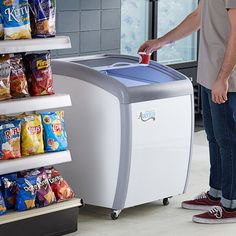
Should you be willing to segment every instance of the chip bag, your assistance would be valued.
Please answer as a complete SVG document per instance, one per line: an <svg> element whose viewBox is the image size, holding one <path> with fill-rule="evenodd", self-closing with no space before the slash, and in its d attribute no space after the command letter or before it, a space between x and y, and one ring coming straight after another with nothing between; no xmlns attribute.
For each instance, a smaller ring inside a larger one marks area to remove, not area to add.
<svg viewBox="0 0 236 236"><path fill-rule="evenodd" d="M14 174L10 174L2 176L1 178L3 185L3 195L5 203L7 209L11 209L14 208L16 200L16 183L17 175L15 172Z"/></svg>
<svg viewBox="0 0 236 236"><path fill-rule="evenodd" d="M23 97L29 95L27 81L25 73L23 63L22 58L23 57L19 54L12 57L10 59L11 70L10 79L10 84L11 94L13 98Z"/></svg>
<svg viewBox="0 0 236 236"><path fill-rule="evenodd" d="M58 202L70 199L74 197L74 193L70 186L69 185L63 178L60 174L59 171L52 167L53 168L46 169L47 176L52 189L55 195Z"/></svg>
<svg viewBox="0 0 236 236"><path fill-rule="evenodd" d="M64 112L43 112L45 113L41 113L43 126L44 130L44 137L45 151L49 152L54 151L60 151L67 150L68 146L67 139L67 135L65 130L64 117Z"/></svg>
<svg viewBox="0 0 236 236"><path fill-rule="evenodd" d="M0 55L0 100L3 100L11 98L10 91L10 56L8 55Z"/></svg>
<svg viewBox="0 0 236 236"><path fill-rule="evenodd" d="M50 37L55 36L56 32L56 0L29 0L30 8L30 17L32 33L32 36L41 38L44 37Z"/></svg>
<svg viewBox="0 0 236 236"><path fill-rule="evenodd" d="M1 13L0 16L0 39L1 41L4 37L4 32L3 21Z"/></svg>
<svg viewBox="0 0 236 236"><path fill-rule="evenodd" d="M12 118L6 115L0 115L0 121L5 121L10 119Z"/></svg>
<svg viewBox="0 0 236 236"><path fill-rule="evenodd" d="M28 0L2 0L0 3L1 15L2 13L4 28L4 38L7 39L26 39L31 38L30 20L29 15L29 9Z"/></svg>
<svg viewBox="0 0 236 236"><path fill-rule="evenodd" d="M22 156L26 156L31 155L44 153L43 133L43 129L42 125L41 116L40 114L36 114L28 115L23 114L18 117L22 117L21 136L21 146Z"/></svg>
<svg viewBox="0 0 236 236"><path fill-rule="evenodd" d="M3 196L2 195L1 190L0 193L0 215L4 215L5 214L7 209L6 208Z"/></svg>
<svg viewBox="0 0 236 236"><path fill-rule="evenodd" d="M13 159L21 157L20 137L21 129L21 120L17 119L11 119L13 120L4 121L0 121L0 160Z"/></svg>
<svg viewBox="0 0 236 236"><path fill-rule="evenodd" d="M29 86L30 94L32 96L51 95L54 94L53 87L53 79L51 65L51 60L50 53L42 53L40 54L30 54L26 55L24 60L26 64L26 70L28 70L27 77L28 82Z"/></svg>
<svg viewBox="0 0 236 236"><path fill-rule="evenodd" d="M29 176L31 177L19 178L17 180L17 192L15 208L18 211L24 211L35 207L36 194L39 187L38 188L37 180L37 176Z"/></svg>
<svg viewBox="0 0 236 236"><path fill-rule="evenodd" d="M56 198L54 192L53 192L48 179L47 175L45 171L41 171L39 175L37 177L37 182L39 186L39 188L37 191L36 203L36 207L43 207L51 204L56 202Z"/></svg>
<svg viewBox="0 0 236 236"><path fill-rule="evenodd" d="M54 192L53 192L51 187L46 173L44 169L45 168L41 168L37 170L34 170L28 173L27 176L36 176L37 178L37 183L38 187L36 195L36 207L42 207L47 206L51 204L56 202L56 198Z"/></svg>

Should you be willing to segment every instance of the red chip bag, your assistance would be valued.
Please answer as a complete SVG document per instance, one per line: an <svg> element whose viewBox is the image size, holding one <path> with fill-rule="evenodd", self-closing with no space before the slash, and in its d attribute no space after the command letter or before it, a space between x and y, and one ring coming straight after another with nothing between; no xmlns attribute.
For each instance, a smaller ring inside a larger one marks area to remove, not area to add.
<svg viewBox="0 0 236 236"><path fill-rule="evenodd" d="M10 58L11 72L10 79L10 83L11 95L14 97L23 97L29 95L27 81L23 65L22 56L18 54L18 55L15 56Z"/></svg>
<svg viewBox="0 0 236 236"><path fill-rule="evenodd" d="M54 193L58 202L70 199L74 197L75 196L73 191L66 181L63 178L60 174L59 171L52 167L53 168L46 169L46 171L48 178L49 182Z"/></svg>
<svg viewBox="0 0 236 236"><path fill-rule="evenodd" d="M32 54L26 55L24 60L25 64L26 70L28 70L27 74L27 78L29 86L29 91L31 96L51 95L54 94L53 87L53 79L51 65L51 60L50 53L42 53L40 54Z"/></svg>

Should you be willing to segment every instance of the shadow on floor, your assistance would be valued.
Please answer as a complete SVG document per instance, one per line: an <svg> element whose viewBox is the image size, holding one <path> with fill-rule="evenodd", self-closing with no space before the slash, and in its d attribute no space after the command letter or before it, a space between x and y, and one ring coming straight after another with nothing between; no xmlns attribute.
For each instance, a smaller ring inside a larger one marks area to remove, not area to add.
<svg viewBox="0 0 236 236"><path fill-rule="evenodd" d="M197 132L203 130L204 130L203 120L202 119L202 115L201 114L197 114L196 116L195 114L195 126L194 131Z"/></svg>

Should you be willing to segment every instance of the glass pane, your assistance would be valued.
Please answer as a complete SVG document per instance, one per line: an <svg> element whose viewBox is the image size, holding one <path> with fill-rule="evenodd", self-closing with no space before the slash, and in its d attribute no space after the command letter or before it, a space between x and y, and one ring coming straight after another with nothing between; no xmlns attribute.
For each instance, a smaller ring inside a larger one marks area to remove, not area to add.
<svg viewBox="0 0 236 236"><path fill-rule="evenodd" d="M121 53L124 54L134 55L137 56L137 51L140 46L143 42L147 40L148 36L148 7L149 5L147 0L121 0Z"/></svg>
<svg viewBox="0 0 236 236"><path fill-rule="evenodd" d="M158 37L162 36L169 31L175 27L190 13L197 8L198 0L158 0ZM174 64L188 62L192 61L196 61L197 57L197 35L196 33L186 38L168 45L158 51L157 59L159 63L168 64Z"/></svg>

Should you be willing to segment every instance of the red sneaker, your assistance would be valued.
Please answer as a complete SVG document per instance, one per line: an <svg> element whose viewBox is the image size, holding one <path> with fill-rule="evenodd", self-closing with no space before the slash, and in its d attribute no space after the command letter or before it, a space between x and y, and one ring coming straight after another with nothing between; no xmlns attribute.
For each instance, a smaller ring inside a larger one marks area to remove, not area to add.
<svg viewBox="0 0 236 236"><path fill-rule="evenodd" d="M229 223L236 223L236 211L229 212L225 210L222 206L214 206L216 207L212 207L208 212L201 214L193 216L193 222L206 224L210 224Z"/></svg>
<svg viewBox="0 0 236 236"><path fill-rule="evenodd" d="M220 206L220 200L211 200L209 197L208 192L206 193L204 192L199 195L193 200L190 200L182 202L182 208L186 209L197 210L208 210L213 206Z"/></svg>

